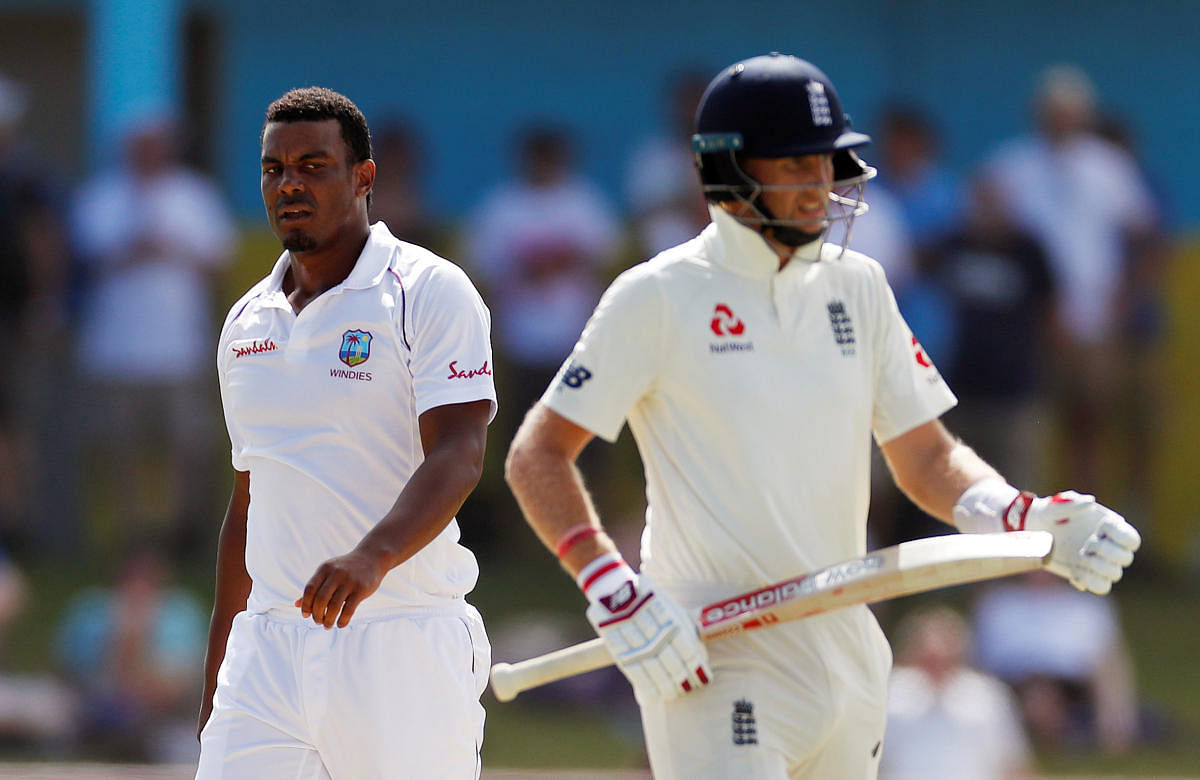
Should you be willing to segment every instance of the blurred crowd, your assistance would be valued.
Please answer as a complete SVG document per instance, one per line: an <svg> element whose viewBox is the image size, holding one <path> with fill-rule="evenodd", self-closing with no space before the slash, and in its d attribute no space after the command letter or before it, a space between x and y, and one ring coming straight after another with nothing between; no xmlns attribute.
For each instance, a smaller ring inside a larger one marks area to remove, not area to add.
<svg viewBox="0 0 1200 780"><path fill-rule="evenodd" d="M10 362L0 387L0 741L50 753L188 761L206 628L205 596L180 587L179 577L210 568L227 480L211 353L238 247L238 227L215 181L188 165L179 117L159 112L130 118L111 164L84 182L67 182L33 152L21 128L31 98L21 85L0 76L0 342ZM959 171L944 160L938 124L924 107L900 100L880 108L868 159L880 172L866 190L870 209L841 240L882 262L912 330L961 400L946 422L1014 483L1044 492L1068 485L1121 509L1146 537L1151 566L1155 534L1151 487L1159 409L1157 376L1164 334L1163 274L1168 252L1169 207L1141 164L1130 128L1104 112L1095 86L1079 68L1060 66L1046 70L1032 89L1029 132L987 152L975 170ZM384 116L372 126L378 169L372 211L400 237L432 248L464 266L491 306L501 411L489 443L492 467L465 510L464 535L486 566L503 564L506 530L522 527L499 474L499 460L523 414L547 386L606 284L625 267L693 236L709 222L690 150L691 118L709 73L683 69L662 86L660 131L631 148L622 196L614 199L584 173L587 152L571 128L552 118L532 120L511 139L510 178L478 196L478 206L465 216L438 215L427 200L426 140L413 120ZM1127 751L1149 735L1114 603L1078 593L1060 581L1032 577L987 589L965 614L942 608L915 616L897 630L897 664L886 769L889 777L964 777L943 768L962 765L961 744L988 746L971 754L977 778L1029 777L1032 745ZM56 627L44 674L6 672L4 634L23 609L39 609L22 570L54 563L88 569L102 560L106 579L74 593L62 614L42 615ZM636 461L619 447L587 452L580 465L619 516L630 518L629 558L634 561L641 478ZM883 478L872 499L871 538L879 546L948 530L923 516ZM1080 640L1039 646L1037 639L1066 633ZM1070 632L1037 630L1038 620L1073 627ZM273 257L251 258L264 273ZM497 626L498 654L507 639Z"/></svg>

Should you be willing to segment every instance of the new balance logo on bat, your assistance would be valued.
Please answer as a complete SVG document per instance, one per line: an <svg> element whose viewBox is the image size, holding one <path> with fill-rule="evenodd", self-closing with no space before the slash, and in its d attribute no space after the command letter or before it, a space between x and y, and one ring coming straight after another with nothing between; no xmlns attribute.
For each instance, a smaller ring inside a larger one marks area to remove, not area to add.
<svg viewBox="0 0 1200 780"><path fill-rule="evenodd" d="M859 578L882 567L884 560L881 555L871 555L854 560L818 571L810 575L776 584L711 606L705 610L702 616L702 624L707 627L719 622L737 617L743 614L786 602L819 590L832 588Z"/></svg>

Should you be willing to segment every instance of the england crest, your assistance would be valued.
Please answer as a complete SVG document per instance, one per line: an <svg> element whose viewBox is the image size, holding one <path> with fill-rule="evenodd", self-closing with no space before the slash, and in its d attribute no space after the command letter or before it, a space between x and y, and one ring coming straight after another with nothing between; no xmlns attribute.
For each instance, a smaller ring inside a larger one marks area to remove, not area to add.
<svg viewBox="0 0 1200 780"><path fill-rule="evenodd" d="M357 330L349 330L344 333L339 353L340 360L348 366L353 367L362 364L369 358L372 335L368 332Z"/></svg>

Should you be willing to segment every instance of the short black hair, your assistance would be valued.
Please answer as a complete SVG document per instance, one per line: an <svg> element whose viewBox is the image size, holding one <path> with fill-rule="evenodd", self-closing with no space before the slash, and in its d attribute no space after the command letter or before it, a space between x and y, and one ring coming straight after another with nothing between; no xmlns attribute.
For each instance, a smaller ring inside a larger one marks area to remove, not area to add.
<svg viewBox="0 0 1200 780"><path fill-rule="evenodd" d="M337 120L341 128L341 135L349 150L349 161L353 164L372 158L372 147L370 131L363 113L349 98L328 88L311 86L290 90L267 107L265 123L278 122L295 122Z"/></svg>

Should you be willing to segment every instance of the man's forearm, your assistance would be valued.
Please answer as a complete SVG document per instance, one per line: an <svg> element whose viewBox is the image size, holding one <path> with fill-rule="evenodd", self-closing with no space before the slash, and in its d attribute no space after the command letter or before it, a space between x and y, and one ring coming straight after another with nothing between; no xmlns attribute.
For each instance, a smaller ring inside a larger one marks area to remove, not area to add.
<svg viewBox="0 0 1200 780"><path fill-rule="evenodd" d="M481 465L449 448L434 452L418 467L389 512L360 542L357 549L378 556L386 571L405 562L440 534L459 510L477 484L481 475Z"/></svg>
<svg viewBox="0 0 1200 780"><path fill-rule="evenodd" d="M573 461L550 450L531 450L517 453L510 460L506 475L509 485L521 508L526 520L546 547L557 555L560 542L573 529L586 525L602 528L600 519L578 469ZM606 534L600 533L582 539L559 557L564 568L575 577L590 561L607 552L616 552L616 546Z"/></svg>

